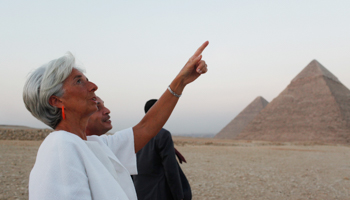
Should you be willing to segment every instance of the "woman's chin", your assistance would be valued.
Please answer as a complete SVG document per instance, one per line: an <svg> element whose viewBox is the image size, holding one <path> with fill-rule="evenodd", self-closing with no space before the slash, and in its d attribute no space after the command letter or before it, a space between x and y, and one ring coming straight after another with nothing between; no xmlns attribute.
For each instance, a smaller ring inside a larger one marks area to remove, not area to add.
<svg viewBox="0 0 350 200"><path fill-rule="evenodd" d="M95 106L91 106L91 107L88 111L89 114L91 115L98 111L98 110L97 106L93 107Z"/></svg>

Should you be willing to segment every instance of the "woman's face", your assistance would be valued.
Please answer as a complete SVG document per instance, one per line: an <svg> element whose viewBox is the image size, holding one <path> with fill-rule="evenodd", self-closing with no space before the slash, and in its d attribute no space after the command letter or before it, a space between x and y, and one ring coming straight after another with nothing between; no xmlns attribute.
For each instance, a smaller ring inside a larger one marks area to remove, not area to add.
<svg viewBox="0 0 350 200"><path fill-rule="evenodd" d="M63 83L63 87L64 93L60 99L65 107L65 111L66 115L72 114L74 116L78 115L79 116L90 115L97 111L97 101L95 93L94 93L98 88L96 85L88 80L83 73L73 68L72 72L66 79Z"/></svg>

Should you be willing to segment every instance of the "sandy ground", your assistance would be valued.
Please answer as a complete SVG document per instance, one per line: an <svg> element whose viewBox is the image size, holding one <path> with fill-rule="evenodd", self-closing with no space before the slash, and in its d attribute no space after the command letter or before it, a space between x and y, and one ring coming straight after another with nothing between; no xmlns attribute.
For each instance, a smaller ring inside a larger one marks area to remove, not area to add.
<svg viewBox="0 0 350 200"><path fill-rule="evenodd" d="M0 200L9 199L28 199L28 180L30 171L34 164L37 151L42 141L27 141L5 140L0 140Z"/></svg>
<svg viewBox="0 0 350 200"><path fill-rule="evenodd" d="M193 194L193 199L292 199L350 199L350 146L345 146L310 144L277 143L224 141L209 139L174 138L176 148L185 156L187 163L180 165L190 182ZM0 199L28 199L28 177L35 160L37 150L41 141L22 141L0 140Z"/></svg>

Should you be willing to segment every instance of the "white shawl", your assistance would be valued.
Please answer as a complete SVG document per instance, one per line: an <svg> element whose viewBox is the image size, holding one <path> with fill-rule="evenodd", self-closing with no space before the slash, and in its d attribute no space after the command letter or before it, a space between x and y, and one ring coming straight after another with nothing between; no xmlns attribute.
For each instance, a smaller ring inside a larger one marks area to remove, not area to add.
<svg viewBox="0 0 350 200"><path fill-rule="evenodd" d="M29 182L29 199L36 200L47 199L54 200L69 199L76 200L80 199L84 200L93 199L97 200L120 199L137 199L133 183L129 174L137 174L136 155L134 151L134 141L132 127L108 136L89 136L87 142L74 134L64 131L56 131L49 134L39 148L35 164L31 172ZM115 173L113 173L112 167L114 167Z"/></svg>

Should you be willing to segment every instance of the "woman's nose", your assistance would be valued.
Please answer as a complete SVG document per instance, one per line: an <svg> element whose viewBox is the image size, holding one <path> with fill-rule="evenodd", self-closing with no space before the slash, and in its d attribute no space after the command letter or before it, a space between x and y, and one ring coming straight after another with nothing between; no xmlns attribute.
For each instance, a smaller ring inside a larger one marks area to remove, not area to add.
<svg viewBox="0 0 350 200"><path fill-rule="evenodd" d="M92 82L90 82L91 86L90 85L90 90L91 92L95 92L98 88L98 86Z"/></svg>

